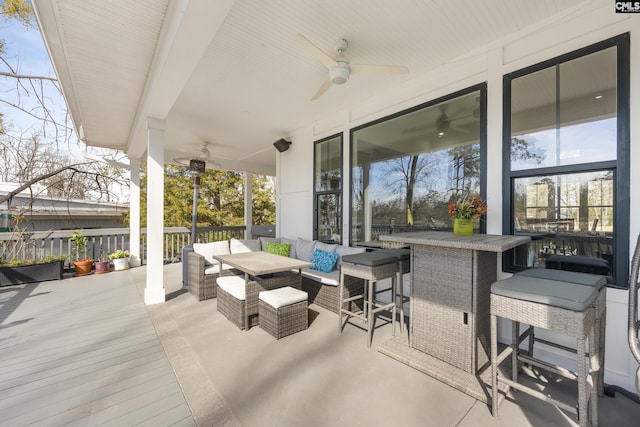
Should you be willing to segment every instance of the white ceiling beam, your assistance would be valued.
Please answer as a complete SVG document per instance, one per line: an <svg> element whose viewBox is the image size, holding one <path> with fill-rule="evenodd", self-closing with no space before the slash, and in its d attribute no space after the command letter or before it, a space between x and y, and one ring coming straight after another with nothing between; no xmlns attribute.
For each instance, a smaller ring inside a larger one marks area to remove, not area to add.
<svg viewBox="0 0 640 427"><path fill-rule="evenodd" d="M206 51L233 5L234 0L179 0L170 2L154 56L148 78L127 144L129 157L141 159L146 148L145 125L147 117L165 119Z"/></svg>

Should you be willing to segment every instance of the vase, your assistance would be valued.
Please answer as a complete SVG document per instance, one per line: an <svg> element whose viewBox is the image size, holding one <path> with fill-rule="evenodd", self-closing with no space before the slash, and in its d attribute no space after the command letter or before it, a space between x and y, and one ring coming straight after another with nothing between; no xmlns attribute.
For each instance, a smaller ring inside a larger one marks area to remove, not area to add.
<svg viewBox="0 0 640 427"><path fill-rule="evenodd" d="M112 260L114 265L114 271L119 271L124 270L129 268L129 259L130 258L127 257L123 258L117 258Z"/></svg>
<svg viewBox="0 0 640 427"><path fill-rule="evenodd" d="M93 267L94 261L93 259L85 259L87 260L82 260L74 261L73 263L75 268L75 272L74 276L84 276L92 273L91 272Z"/></svg>
<svg viewBox="0 0 640 427"><path fill-rule="evenodd" d="M473 235L473 219L454 219L454 234L457 235L467 235L465 236Z"/></svg>
<svg viewBox="0 0 640 427"><path fill-rule="evenodd" d="M110 272L110 262L108 261L101 261L95 263L95 273L98 274L102 274Z"/></svg>

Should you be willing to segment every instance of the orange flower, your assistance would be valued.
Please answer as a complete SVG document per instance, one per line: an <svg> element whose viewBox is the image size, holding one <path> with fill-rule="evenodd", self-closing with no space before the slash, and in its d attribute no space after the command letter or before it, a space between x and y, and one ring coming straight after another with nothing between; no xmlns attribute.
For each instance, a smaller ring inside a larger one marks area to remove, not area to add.
<svg viewBox="0 0 640 427"><path fill-rule="evenodd" d="M486 214L487 210L486 204L480 196L476 195L470 198L467 196L454 202L449 203L447 208L448 210L448 214L453 217L459 219L467 219L478 218Z"/></svg>

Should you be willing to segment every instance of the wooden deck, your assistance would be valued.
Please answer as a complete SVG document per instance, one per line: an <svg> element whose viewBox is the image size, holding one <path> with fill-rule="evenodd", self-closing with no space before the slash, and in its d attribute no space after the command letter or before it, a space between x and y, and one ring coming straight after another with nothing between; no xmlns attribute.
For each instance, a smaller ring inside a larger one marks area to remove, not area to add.
<svg viewBox="0 0 640 427"><path fill-rule="evenodd" d="M138 291L128 273L113 272L107 274L34 284L0 288L0 425L14 426L33 425L59 426L64 425L105 425L192 426L196 424Z"/></svg>

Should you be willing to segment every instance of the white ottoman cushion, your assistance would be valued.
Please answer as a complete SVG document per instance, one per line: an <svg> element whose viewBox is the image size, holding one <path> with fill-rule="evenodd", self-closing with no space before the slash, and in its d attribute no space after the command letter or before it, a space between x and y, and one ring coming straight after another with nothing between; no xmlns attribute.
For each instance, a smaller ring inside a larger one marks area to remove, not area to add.
<svg viewBox="0 0 640 427"><path fill-rule="evenodd" d="M245 287L245 281L244 277L240 276L221 276L216 279L216 282L220 288L230 294L235 298L239 300L245 300L246 296Z"/></svg>
<svg viewBox="0 0 640 427"><path fill-rule="evenodd" d="M283 287L267 291L259 292L259 299L276 309L282 307L307 300L308 297L306 292L290 287Z"/></svg>

